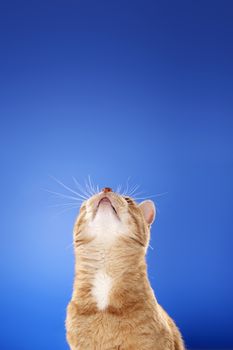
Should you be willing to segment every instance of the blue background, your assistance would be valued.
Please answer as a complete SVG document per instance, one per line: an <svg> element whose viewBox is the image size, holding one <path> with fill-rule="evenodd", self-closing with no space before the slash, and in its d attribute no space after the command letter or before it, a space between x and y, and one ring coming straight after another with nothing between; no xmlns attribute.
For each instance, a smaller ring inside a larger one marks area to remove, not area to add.
<svg viewBox="0 0 233 350"><path fill-rule="evenodd" d="M145 195L166 194L154 198L159 211L152 229L152 248L148 253L149 276L159 301L175 319L183 334L188 348L233 348L232 210L233 198L233 103L233 1L147 1L88 1L68 1L0 1L1 52L0 57L0 102L1 205L0 235L1 239L0 348L4 350L67 350L64 330L65 308L71 295L73 274L72 229L77 209L60 213L65 207L50 207L66 203L67 199L54 197L43 189L69 194L48 175L53 175L74 188L72 175L83 184L89 173L97 185L115 187L120 183L126 184L127 178L131 175L131 185L140 184Z"/></svg>

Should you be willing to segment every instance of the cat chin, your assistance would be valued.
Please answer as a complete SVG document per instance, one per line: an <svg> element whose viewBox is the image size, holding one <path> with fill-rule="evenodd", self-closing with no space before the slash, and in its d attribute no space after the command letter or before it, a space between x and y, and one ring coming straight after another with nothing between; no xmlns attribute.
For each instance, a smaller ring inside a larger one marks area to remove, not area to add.
<svg viewBox="0 0 233 350"><path fill-rule="evenodd" d="M116 238L119 237L119 232L122 232L123 228L123 223L120 221L115 213L114 209L108 204L101 204L97 211L97 212L93 220L88 223L87 232L88 230L88 236L95 238L97 241L101 241L102 242L106 245L113 244Z"/></svg>
<svg viewBox="0 0 233 350"><path fill-rule="evenodd" d="M119 221L119 217L115 208L112 204L110 200L108 198L104 198L100 200L97 210L96 216L95 218L101 215L105 215L110 216L108 215L113 215L113 217L116 217Z"/></svg>

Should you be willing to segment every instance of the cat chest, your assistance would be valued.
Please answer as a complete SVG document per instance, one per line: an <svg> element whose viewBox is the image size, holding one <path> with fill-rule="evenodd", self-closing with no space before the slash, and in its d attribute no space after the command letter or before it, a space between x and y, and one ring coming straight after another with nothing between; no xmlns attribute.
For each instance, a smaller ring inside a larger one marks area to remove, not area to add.
<svg viewBox="0 0 233 350"><path fill-rule="evenodd" d="M100 270L95 273L95 274L93 278L92 285L92 295L94 299L99 310L103 310L107 308L109 304L109 298L113 283L113 281L111 277L107 274L105 270Z"/></svg>

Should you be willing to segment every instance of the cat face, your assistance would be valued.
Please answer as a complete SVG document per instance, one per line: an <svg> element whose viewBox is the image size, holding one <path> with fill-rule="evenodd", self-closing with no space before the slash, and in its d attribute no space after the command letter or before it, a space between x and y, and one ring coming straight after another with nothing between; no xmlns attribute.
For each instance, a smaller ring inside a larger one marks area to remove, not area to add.
<svg viewBox="0 0 233 350"><path fill-rule="evenodd" d="M85 201L80 208L80 212L74 227L74 243L75 247L93 242L100 244L105 247L110 247L117 241L120 239L125 241L125 243L139 245L146 249L149 241L149 236L150 226L154 220L155 216L155 207L153 201L147 200L139 204L135 202L132 198L120 195L117 193L104 189L104 190Z"/></svg>

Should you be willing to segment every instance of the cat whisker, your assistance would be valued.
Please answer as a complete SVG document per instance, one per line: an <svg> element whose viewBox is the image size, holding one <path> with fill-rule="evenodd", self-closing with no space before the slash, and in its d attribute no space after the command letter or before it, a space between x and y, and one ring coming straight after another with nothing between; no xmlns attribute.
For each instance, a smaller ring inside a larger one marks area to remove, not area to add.
<svg viewBox="0 0 233 350"><path fill-rule="evenodd" d="M90 190L92 195L94 195L94 191L92 185L90 177L90 175L88 175L88 186Z"/></svg>
<svg viewBox="0 0 233 350"><path fill-rule="evenodd" d="M73 242L67 246L66 245L66 249L69 249L74 246L74 242Z"/></svg>
<svg viewBox="0 0 233 350"><path fill-rule="evenodd" d="M73 207L67 208L61 211L55 215L53 216L55 217L60 215L64 213L73 209L77 209L79 207L75 206L77 207Z"/></svg>
<svg viewBox="0 0 233 350"><path fill-rule="evenodd" d="M153 195L149 196L152 197L158 197L168 194L168 191L167 191Z"/></svg>
<svg viewBox="0 0 233 350"><path fill-rule="evenodd" d="M75 191L56 178L53 176L50 177L53 179L64 188L72 193L73 193L78 196L84 199L86 199L86 197L85 197L79 193Z"/></svg>
<svg viewBox="0 0 233 350"><path fill-rule="evenodd" d="M91 179L91 177L92 176L88 175L88 178L91 190L92 190L94 196L96 194L96 190L94 184Z"/></svg>
<svg viewBox="0 0 233 350"><path fill-rule="evenodd" d="M69 203L65 203L61 204L63 203L58 204L48 205L48 207L65 207L68 206L66 207L70 206L74 206L79 207L79 203L75 203L71 202Z"/></svg>
<svg viewBox="0 0 233 350"><path fill-rule="evenodd" d="M88 194L85 190L76 179L74 176L72 177L74 182L78 189L82 192L84 197L86 198L84 199L88 199L90 197L89 192Z"/></svg>
<svg viewBox="0 0 233 350"><path fill-rule="evenodd" d="M126 183L126 188L123 192L122 195L126 195L128 191L129 185L129 181L131 177L129 176Z"/></svg>
<svg viewBox="0 0 233 350"><path fill-rule="evenodd" d="M168 193L169 192L162 192L164 193L159 193L155 195L150 195L142 197L133 197L134 199L139 200L145 200L147 199L160 197Z"/></svg>
<svg viewBox="0 0 233 350"><path fill-rule="evenodd" d="M95 190L95 194L98 194L99 193L98 186L94 184L94 180L93 182L94 190Z"/></svg>
<svg viewBox="0 0 233 350"><path fill-rule="evenodd" d="M85 180L85 185L87 193L89 193L89 196L93 196L94 194L87 180Z"/></svg>
<svg viewBox="0 0 233 350"><path fill-rule="evenodd" d="M119 195L123 195L121 194L122 184L119 184L117 187L116 191Z"/></svg>
<svg viewBox="0 0 233 350"><path fill-rule="evenodd" d="M141 192L137 192L130 196L133 198L133 199L140 195L142 195L146 193L143 191L139 191Z"/></svg>
<svg viewBox="0 0 233 350"><path fill-rule="evenodd" d="M62 198L72 199L76 201L84 201L80 198L76 198L78 197L71 196L56 192L46 189L44 189L45 191L54 195L55 196Z"/></svg>
<svg viewBox="0 0 233 350"><path fill-rule="evenodd" d="M128 193L127 194L128 196L129 194L129 196L133 194L133 192L135 192L136 185L135 185L130 188Z"/></svg>
<svg viewBox="0 0 233 350"><path fill-rule="evenodd" d="M132 196L140 186L141 185L135 185L127 195L130 196Z"/></svg>

